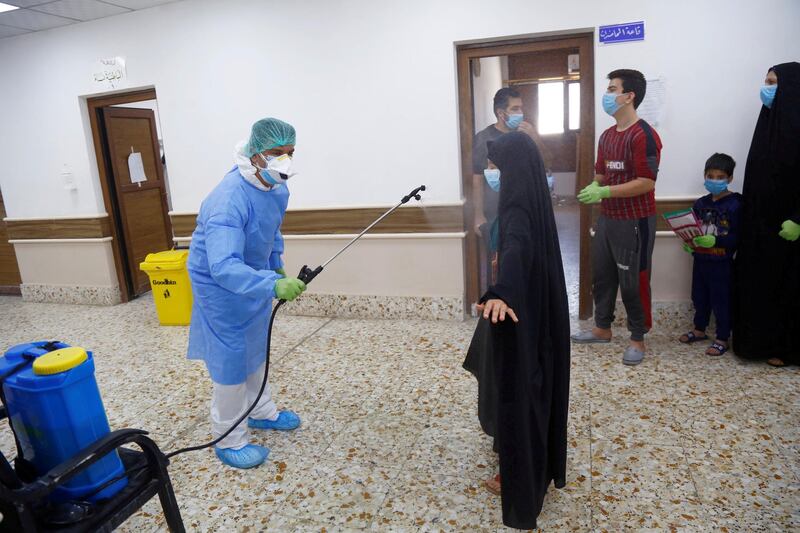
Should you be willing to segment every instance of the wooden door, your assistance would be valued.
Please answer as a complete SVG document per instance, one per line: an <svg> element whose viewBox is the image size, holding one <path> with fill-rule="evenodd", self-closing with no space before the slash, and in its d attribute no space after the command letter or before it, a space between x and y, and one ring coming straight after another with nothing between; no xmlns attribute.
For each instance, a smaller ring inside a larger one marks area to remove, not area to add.
<svg viewBox="0 0 800 533"><path fill-rule="evenodd" d="M150 290L149 277L138 267L147 254L170 249L172 244L172 232L169 218L162 164L160 159L154 111L147 109L105 107L103 111L105 137L110 168L109 178L115 201L115 217L122 230L122 253L130 284L131 296L137 296ZM132 153L140 153L146 180L134 183L129 168L129 159Z"/></svg>
<svg viewBox="0 0 800 533"><path fill-rule="evenodd" d="M6 216L3 198L0 192L0 294L20 294L20 289L21 279L18 264L13 246L8 241L9 236L7 231L6 224L3 220Z"/></svg>
<svg viewBox="0 0 800 533"><path fill-rule="evenodd" d="M568 88L570 83L578 83L579 74L571 74L568 69L568 57L573 54L580 54L579 48L570 48L566 48L523 54L508 55L508 84L521 93L525 120L534 125L538 132L539 106L539 84L548 81L562 83L564 100L563 133L539 133L540 141L536 142L544 148L545 166L554 172L574 172L576 167L576 142L580 129L569 130L568 114L569 100Z"/></svg>
<svg viewBox="0 0 800 533"><path fill-rule="evenodd" d="M478 258L478 240L473 230L474 209L472 203L472 165L471 161L474 115L470 61L481 57L508 56L566 50L579 51L581 69L580 76L581 106L580 128L578 134L581 150L577 157L577 189L582 188L593 180L594 152L594 119L593 82L594 78L593 33L581 32L571 36L545 36L540 38L504 39L457 45L458 101L460 119L461 162L462 176L462 192L465 199L464 210L464 228L466 233L464 266L466 290L465 308L468 313L470 304L479 299ZM580 263L579 318L589 318L592 310L590 240L591 213L589 208L584 206L580 212Z"/></svg>

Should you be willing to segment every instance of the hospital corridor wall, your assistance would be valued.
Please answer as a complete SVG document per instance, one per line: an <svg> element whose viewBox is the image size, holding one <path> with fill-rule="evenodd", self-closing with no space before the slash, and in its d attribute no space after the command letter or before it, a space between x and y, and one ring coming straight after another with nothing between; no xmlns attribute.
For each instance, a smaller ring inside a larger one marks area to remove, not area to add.
<svg viewBox="0 0 800 533"><path fill-rule="evenodd" d="M296 178L292 179L288 219L297 222L285 241L289 270L322 263L356 228L317 216L329 209L344 212L344 220L359 221L375 210L393 205L407 191L423 183L428 187L421 207L411 207L402 222L359 243L310 286L306 311L395 316L431 313L440 318L461 317L464 307L464 244L455 45L469 42L596 30L600 25L645 20L646 36L643 42L609 45L594 44L595 100L606 89L605 73L620 67L636 68L665 86L664 111L656 127L664 143L657 192L659 201L685 203L703 194L702 164L713 151L729 152L739 164L732 188L740 191L745 159L759 108L758 89L768 66L800 57L796 28L800 6L795 0L639 2L625 6L624 15L609 12L606 4L588 0L561 2L507 0L494 3L408 0L399 8L368 0L283 2L186 0L121 15L0 40L0 181L10 238L19 264L23 299L108 304L119 302L119 287L87 109L87 98L151 88L157 91L160 133L168 153L170 215L176 243L187 243L200 202L232 166L233 148L257 118L274 115L297 127ZM662 234L657 241L653 283L655 301L688 301L691 263L674 238ZM126 75L114 89L97 85L91 75L93 64L103 57L125 57ZM596 104L594 121L597 137L613 122ZM74 181L74 187L65 187L65 173Z"/></svg>

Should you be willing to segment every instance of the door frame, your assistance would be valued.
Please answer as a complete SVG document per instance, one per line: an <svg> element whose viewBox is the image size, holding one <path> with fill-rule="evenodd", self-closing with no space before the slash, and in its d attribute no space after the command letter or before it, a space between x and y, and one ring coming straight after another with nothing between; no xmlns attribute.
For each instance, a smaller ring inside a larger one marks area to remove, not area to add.
<svg viewBox="0 0 800 533"><path fill-rule="evenodd" d="M86 98L95 154L104 204L110 223L112 241L111 241L117 278L119 286L121 302L128 302L132 296L129 287L121 248L123 231L117 223L109 180L114 179L107 171L110 163L106 158L103 134L98 116L103 107L152 100L157 100L155 88L150 88L112 95ZM168 224L167 230L171 233L171 224Z"/></svg>
<svg viewBox="0 0 800 533"><path fill-rule="evenodd" d="M470 305L480 298L477 268L478 260L478 243L473 229L474 209L472 202L472 143L474 135L474 109L470 61L484 57L515 55L567 48L575 48L579 50L581 66L581 121L578 143L582 147L576 170L576 186L578 190L592 181L594 177L594 140L595 136L594 101L594 29L586 29L555 34L509 39L491 39L456 45L457 79L461 159L462 190L464 197L464 230L466 234L464 261L465 299L465 313L470 314ZM580 205L579 318L588 318L592 312L590 234L592 212L590 207Z"/></svg>
<svg viewBox="0 0 800 533"><path fill-rule="evenodd" d="M0 189L0 231L5 237L5 243L10 249L10 253L13 259L14 265L16 268L16 278L17 283L9 285L0 284L0 295L6 295L21 296L21 273L19 267L19 262L16 256L14 245L8 242L8 226L4 219L7 215L7 213L2 193Z"/></svg>

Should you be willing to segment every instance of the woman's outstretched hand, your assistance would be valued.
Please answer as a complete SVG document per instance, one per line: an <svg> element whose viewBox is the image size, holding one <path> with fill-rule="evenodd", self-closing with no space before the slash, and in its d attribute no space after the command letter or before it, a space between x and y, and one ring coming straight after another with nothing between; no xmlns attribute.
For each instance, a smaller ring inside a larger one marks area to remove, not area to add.
<svg viewBox="0 0 800 533"><path fill-rule="evenodd" d="M478 311L483 313L483 318L488 320L491 319L491 322L496 324L499 321L504 321L507 315L517 324L519 321L514 311L501 299L490 299L482 304L478 304L476 308Z"/></svg>

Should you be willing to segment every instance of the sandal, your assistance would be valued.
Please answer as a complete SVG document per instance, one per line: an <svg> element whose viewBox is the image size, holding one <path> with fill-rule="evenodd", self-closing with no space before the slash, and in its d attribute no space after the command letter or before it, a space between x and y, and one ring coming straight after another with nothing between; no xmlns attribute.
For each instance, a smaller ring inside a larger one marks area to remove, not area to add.
<svg viewBox="0 0 800 533"><path fill-rule="evenodd" d="M683 335L679 338L679 342L686 344L692 344L696 342L705 341L703 340L708 340L708 335L703 335L702 337L697 335L692 331L690 331ZM682 339L686 336L686 340Z"/></svg>
<svg viewBox="0 0 800 533"><path fill-rule="evenodd" d="M766 363L774 367L782 367L786 366L786 364L782 359L778 358L772 358L766 361L768 362Z"/></svg>
<svg viewBox="0 0 800 533"><path fill-rule="evenodd" d="M728 351L728 347L720 343L715 341L716 342L712 343L706 351L706 355L714 357L721 356ZM711 353L710 350L716 350L718 353Z"/></svg>
<svg viewBox="0 0 800 533"><path fill-rule="evenodd" d="M494 478L484 481L484 487L491 493L500 497L501 493L500 478L500 474L497 474Z"/></svg>

